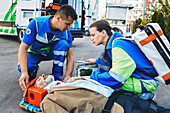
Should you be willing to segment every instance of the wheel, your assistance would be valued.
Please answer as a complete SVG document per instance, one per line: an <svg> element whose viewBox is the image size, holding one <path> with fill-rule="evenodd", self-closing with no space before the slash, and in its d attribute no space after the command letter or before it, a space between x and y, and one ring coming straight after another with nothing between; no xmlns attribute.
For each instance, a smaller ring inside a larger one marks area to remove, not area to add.
<svg viewBox="0 0 170 113"><path fill-rule="evenodd" d="M21 44L22 38L23 40L25 30L21 29L23 30L19 29L18 30L18 40Z"/></svg>
<svg viewBox="0 0 170 113"><path fill-rule="evenodd" d="M90 34L88 30L86 30L84 34L86 36L90 36Z"/></svg>

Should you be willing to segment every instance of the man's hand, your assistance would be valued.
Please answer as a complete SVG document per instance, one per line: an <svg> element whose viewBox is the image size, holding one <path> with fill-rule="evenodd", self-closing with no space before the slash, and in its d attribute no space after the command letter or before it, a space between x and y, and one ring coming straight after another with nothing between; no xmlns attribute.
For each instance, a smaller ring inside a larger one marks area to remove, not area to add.
<svg viewBox="0 0 170 113"><path fill-rule="evenodd" d="M26 89L26 85L28 83L29 77L27 67L27 51L29 47L29 45L28 45L23 42L21 42L18 53L18 59L21 69L21 75L19 79L19 84L22 90L25 90ZM26 84L25 83L26 80Z"/></svg>
<svg viewBox="0 0 170 113"><path fill-rule="evenodd" d="M68 78L72 77L72 74L74 66L74 59L73 52L72 48L69 48L67 55L67 59L66 70L66 78L65 76L64 80L70 79Z"/></svg>
<svg viewBox="0 0 170 113"><path fill-rule="evenodd" d="M22 74L21 75L19 79L19 84L22 90L25 90L26 89L26 84L28 83L29 77L29 75L24 73ZM25 85L25 80L26 82L26 83Z"/></svg>
<svg viewBox="0 0 170 113"><path fill-rule="evenodd" d="M96 59L91 59L93 58L86 60L87 63L85 64L95 64L96 63Z"/></svg>

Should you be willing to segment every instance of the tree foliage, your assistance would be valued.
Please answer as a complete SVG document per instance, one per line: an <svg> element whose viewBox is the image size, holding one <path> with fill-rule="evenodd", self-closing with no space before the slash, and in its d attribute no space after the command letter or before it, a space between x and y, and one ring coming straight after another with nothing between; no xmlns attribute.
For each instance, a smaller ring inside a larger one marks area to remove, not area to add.
<svg viewBox="0 0 170 113"><path fill-rule="evenodd" d="M157 21L157 19L158 11L154 11L154 13L155 14L151 15L151 23L156 23Z"/></svg>
<svg viewBox="0 0 170 113"><path fill-rule="evenodd" d="M165 29L165 31L170 39L170 19L169 15L170 17L169 11L170 13L170 5L168 1L169 0L165 0L164 3L162 0L158 0L159 5L158 6L153 4L151 4L152 9L150 9L148 10L152 13L148 14L147 15L148 20L149 18L149 22L154 23L158 23L162 25L163 29Z"/></svg>
<svg viewBox="0 0 170 113"><path fill-rule="evenodd" d="M134 31L135 33L137 29L140 24L141 24L142 20L139 18L135 20Z"/></svg>
<svg viewBox="0 0 170 113"><path fill-rule="evenodd" d="M158 12L158 13L157 17L156 22L162 25L163 29L165 29L165 22L164 17L162 13L163 12Z"/></svg>
<svg viewBox="0 0 170 113"><path fill-rule="evenodd" d="M165 30L165 31L170 39L170 13L167 18L167 24Z"/></svg>
<svg viewBox="0 0 170 113"><path fill-rule="evenodd" d="M165 2L164 2L161 0L159 0L159 4L160 3L162 7L160 11L165 15L163 16L168 16L169 14L170 9L170 5L168 1L169 0L165 0Z"/></svg>

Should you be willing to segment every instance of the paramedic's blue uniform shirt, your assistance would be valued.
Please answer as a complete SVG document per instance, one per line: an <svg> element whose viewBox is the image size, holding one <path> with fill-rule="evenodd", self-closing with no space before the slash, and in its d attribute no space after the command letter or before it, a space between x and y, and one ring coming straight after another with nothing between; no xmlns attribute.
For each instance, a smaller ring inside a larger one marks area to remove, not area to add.
<svg viewBox="0 0 170 113"><path fill-rule="evenodd" d="M34 76L31 78L34 78L37 72L36 69L37 71L38 64L42 61L53 60L53 65L52 72L54 75L55 80L59 80L59 76L63 76L63 70L64 62L67 57L67 53L72 46L72 37L70 33L69 29L63 32L63 31L56 29L54 30L58 31L54 34L55 33L51 32L50 25L50 18L53 19L53 16L41 16L43 17L38 17L32 20L29 24L26 30L24 35L23 42L24 43L30 46L28 49L27 54L27 60L28 74ZM18 66L18 70L21 72L20 66Z"/></svg>
<svg viewBox="0 0 170 113"><path fill-rule="evenodd" d="M34 19L30 21L29 25L28 25L26 30L24 34L24 37L22 41L28 45L30 45L34 42L36 35L37 30L36 29L36 22ZM45 25L44 30L46 33L47 31L47 35L49 42L53 37L55 35L60 34L63 32L59 30L54 34L51 32L49 24L49 19L52 17L54 16L52 16L48 18L47 19L44 24ZM67 41L69 45L69 47L72 47L72 37L69 29L67 30L68 32L68 40Z"/></svg>

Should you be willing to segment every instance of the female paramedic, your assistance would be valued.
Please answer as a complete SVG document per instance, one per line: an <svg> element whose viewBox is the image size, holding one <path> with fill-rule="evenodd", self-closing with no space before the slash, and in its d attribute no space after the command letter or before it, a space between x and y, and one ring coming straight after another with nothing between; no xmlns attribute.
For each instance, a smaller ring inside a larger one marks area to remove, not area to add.
<svg viewBox="0 0 170 113"><path fill-rule="evenodd" d="M96 59L88 59L88 64L95 64L99 67L99 71L93 71L91 75L90 74L90 78L95 80L104 85L110 86L111 88L119 90L123 92L126 92L141 96L141 98L146 98L146 95L150 97L151 96L153 97L154 95L152 92L158 87L159 83L157 80L153 79L157 74L154 68L146 57L136 45L130 41L125 39L123 35L121 33L117 32L112 33L113 29L106 20L100 20L95 22L90 25L90 30L91 40L96 46L101 45L105 45L105 51L101 53L100 57Z"/></svg>

